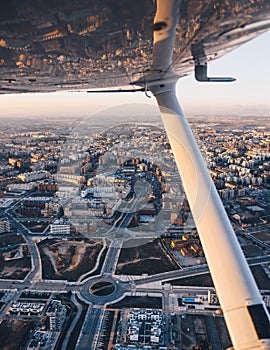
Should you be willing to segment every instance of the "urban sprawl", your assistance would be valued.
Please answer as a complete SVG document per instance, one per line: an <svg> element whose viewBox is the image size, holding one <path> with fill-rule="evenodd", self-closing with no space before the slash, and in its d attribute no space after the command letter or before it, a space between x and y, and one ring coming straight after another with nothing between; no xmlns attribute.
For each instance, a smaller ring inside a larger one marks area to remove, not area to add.
<svg viewBox="0 0 270 350"><path fill-rule="evenodd" d="M160 122L155 119L151 122L115 121L68 118L46 120L34 119L0 119L0 347L4 349L150 349L221 349L232 346L200 241L165 132ZM270 307L270 148L270 123L266 117L191 117L190 122L212 177L265 302Z"/></svg>

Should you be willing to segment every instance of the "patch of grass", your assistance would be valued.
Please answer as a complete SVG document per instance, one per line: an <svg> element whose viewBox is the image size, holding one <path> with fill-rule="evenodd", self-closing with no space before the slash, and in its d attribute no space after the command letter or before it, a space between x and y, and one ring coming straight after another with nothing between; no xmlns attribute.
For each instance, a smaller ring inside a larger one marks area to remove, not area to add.
<svg viewBox="0 0 270 350"><path fill-rule="evenodd" d="M92 294L96 295L97 296L103 296L108 295L114 292L115 288L113 284L109 282L105 281L103 281L93 284L90 290Z"/></svg>
<svg viewBox="0 0 270 350"><path fill-rule="evenodd" d="M45 293L39 292L33 292L27 291L29 292L23 292L20 297L20 299L25 299L36 300L34 299L42 300L46 300L50 298L51 293L43 292Z"/></svg>

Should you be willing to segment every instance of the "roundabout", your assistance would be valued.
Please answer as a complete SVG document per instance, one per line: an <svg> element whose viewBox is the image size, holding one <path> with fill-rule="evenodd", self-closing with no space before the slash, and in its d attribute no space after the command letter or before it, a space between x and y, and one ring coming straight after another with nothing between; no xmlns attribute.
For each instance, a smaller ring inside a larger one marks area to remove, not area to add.
<svg viewBox="0 0 270 350"><path fill-rule="evenodd" d="M79 296L84 302L102 305L116 301L124 297L124 295L127 290L124 283L118 281L114 279L110 276L98 276L100 277L91 278L82 285L81 284Z"/></svg>

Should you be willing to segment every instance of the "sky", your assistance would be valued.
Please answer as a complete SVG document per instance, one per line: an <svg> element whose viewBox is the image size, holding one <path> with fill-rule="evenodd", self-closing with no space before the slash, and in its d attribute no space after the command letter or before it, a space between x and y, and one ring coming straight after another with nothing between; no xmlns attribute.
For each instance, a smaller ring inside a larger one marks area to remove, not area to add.
<svg viewBox="0 0 270 350"><path fill-rule="evenodd" d="M208 65L209 76L231 76L237 78L236 82L230 83L200 83L195 80L193 75L180 79L177 86L177 93L186 115L262 115L266 116L270 114L270 100L269 96L270 88L270 31L265 33ZM98 94L92 95L82 92L78 93L72 92L67 93L57 92L58 93L41 94L0 95L0 117L54 117L77 116L86 116L100 110L121 104L130 105L129 112L143 114L146 108L147 113L158 114L154 97L149 99L143 93L121 94Z"/></svg>
<svg viewBox="0 0 270 350"><path fill-rule="evenodd" d="M270 115L270 70L270 30L219 59L209 64L209 76L227 76L237 78L236 82L230 83L199 83L195 81L193 76L181 79L178 84L178 95L181 100L186 113L200 113L200 111L204 113L222 112L235 114L242 113L248 114L257 113L263 115Z"/></svg>

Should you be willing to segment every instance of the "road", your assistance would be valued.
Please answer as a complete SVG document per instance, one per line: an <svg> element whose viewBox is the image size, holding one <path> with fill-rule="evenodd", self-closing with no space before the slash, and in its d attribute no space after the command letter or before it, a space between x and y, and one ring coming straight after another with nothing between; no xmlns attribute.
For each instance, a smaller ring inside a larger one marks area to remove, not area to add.
<svg viewBox="0 0 270 350"><path fill-rule="evenodd" d="M79 338L76 345L75 350L86 350L95 349L95 345L98 339L97 340L98 334L98 329L102 321L103 314L103 310L101 307L93 306L89 306L84 322L82 328Z"/></svg>
<svg viewBox="0 0 270 350"><path fill-rule="evenodd" d="M162 284L151 288L146 285L152 282L164 282L178 278L183 278L208 273L208 267L202 264L201 266L168 272L129 282L121 282L116 280L110 275L95 276L88 279L86 281L74 283L65 281L37 281L31 284L28 280L22 281L0 281L0 289L4 289L11 290L14 294L12 301L15 301L20 295L23 290L30 290L33 292L51 292L55 293L71 291L76 294L82 299L89 304L88 311L76 346L76 350L84 350L95 349L97 344L104 313L104 305L124 296L126 292L133 293L135 292L148 294L150 293L161 293L163 297L164 310L166 314L173 311L169 301L170 295L177 298L183 295L195 295L199 294L206 295L207 291L205 288L183 287L172 287L167 292ZM90 293L90 285L96 283L102 280L112 282L115 287L115 291L111 294L107 296L95 296ZM105 265L103 271L109 271L114 264L119 247L121 247L121 241L115 241L110 244L111 252ZM68 332L64 340L62 350L68 343L72 330L77 323L79 316L76 316L70 327ZM270 256L249 259L249 263L253 265L265 262L270 262ZM218 342L217 336L214 329L211 335L211 342L214 344ZM11 300L2 311L1 315L3 318L11 304Z"/></svg>
<svg viewBox="0 0 270 350"><path fill-rule="evenodd" d="M31 284L28 280L22 281L0 280L0 289L8 290L23 289L28 289L33 291L46 292L55 292L66 291L79 292L83 290L89 283L89 281L95 280L98 276L94 276L82 282L75 283L62 280L52 281L48 280L36 281ZM208 273L209 271L207 265L200 265L195 267L185 268L181 270L176 270L146 277L131 281L137 286L153 282L163 282L180 278L185 278ZM259 265L263 263L270 263L270 255L266 255L268 256L249 258L247 260L250 266ZM128 283L124 282L119 282L119 285L125 285L125 290ZM112 255L116 253L116 248L114 247ZM108 278L113 281L116 279L112 277ZM109 260L107 266L110 266L111 262ZM98 280L104 279L101 275Z"/></svg>
<svg viewBox="0 0 270 350"><path fill-rule="evenodd" d="M106 255L105 261L104 261L101 273L102 275L111 274L113 273L116 267L117 262L121 251L123 241L117 240L112 240L110 246Z"/></svg>
<svg viewBox="0 0 270 350"><path fill-rule="evenodd" d="M31 256L31 265L32 267L30 273L26 276L26 280L28 281L39 280L42 278L41 261L39 251L31 236L31 232L23 225L9 212L12 209L7 209L5 212L10 222L24 238L29 248ZM18 202L17 200L16 203L21 201L21 198Z"/></svg>

